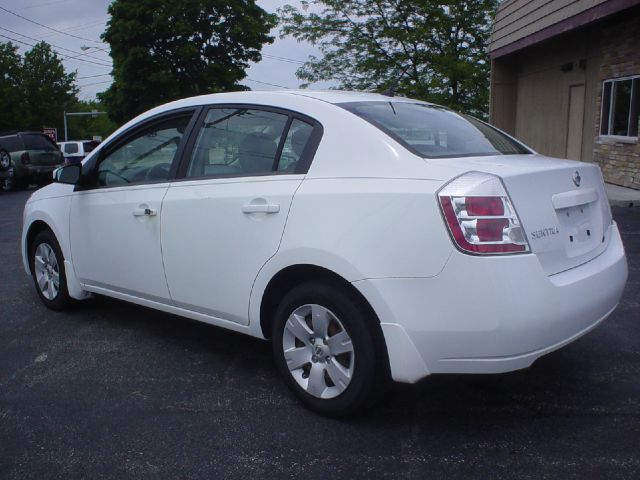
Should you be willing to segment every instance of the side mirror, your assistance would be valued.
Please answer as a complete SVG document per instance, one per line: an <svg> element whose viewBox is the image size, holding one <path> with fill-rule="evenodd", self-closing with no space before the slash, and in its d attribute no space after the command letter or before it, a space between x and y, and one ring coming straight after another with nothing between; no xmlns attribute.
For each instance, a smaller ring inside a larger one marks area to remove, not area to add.
<svg viewBox="0 0 640 480"><path fill-rule="evenodd" d="M81 176L82 164L72 164L64 166L58 168L53 171L53 178L54 182L65 184L76 185L78 184Z"/></svg>

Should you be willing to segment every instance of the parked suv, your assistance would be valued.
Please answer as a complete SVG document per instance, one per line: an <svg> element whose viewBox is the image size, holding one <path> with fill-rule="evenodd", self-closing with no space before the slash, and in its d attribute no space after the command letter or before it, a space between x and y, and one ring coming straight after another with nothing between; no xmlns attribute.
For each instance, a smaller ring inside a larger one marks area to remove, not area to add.
<svg viewBox="0 0 640 480"><path fill-rule="evenodd" d="M59 142L58 145L63 154L65 164L79 163L94 149L99 145L99 142L92 140L82 140L80 141L73 141Z"/></svg>
<svg viewBox="0 0 640 480"><path fill-rule="evenodd" d="M51 182L53 170L63 163L63 158L62 154L56 145L46 134L38 132L21 132L7 135L0 135L0 184L2 189L6 191L24 187L31 183L43 185Z"/></svg>

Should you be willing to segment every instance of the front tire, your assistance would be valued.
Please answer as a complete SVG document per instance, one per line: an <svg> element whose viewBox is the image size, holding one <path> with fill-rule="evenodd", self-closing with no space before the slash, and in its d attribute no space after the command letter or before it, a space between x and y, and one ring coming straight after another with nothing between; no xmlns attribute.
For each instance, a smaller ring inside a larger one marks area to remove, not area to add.
<svg viewBox="0 0 640 480"><path fill-rule="evenodd" d="M55 237L51 231L46 230L37 234L30 247L30 263L31 271L37 293L45 306L53 310L61 310L67 307L71 303L71 299L68 293L64 263L64 259L59 245Z"/></svg>
<svg viewBox="0 0 640 480"><path fill-rule="evenodd" d="M341 289L325 283L309 282L294 288L282 300L276 312L272 335L272 342L276 364L287 385L305 406L319 413L330 416L344 416L354 412L373 399L384 383L384 374L380 359L387 358L376 343L375 328L380 328L376 320L367 317L366 310L361 304Z"/></svg>
<svg viewBox="0 0 640 480"><path fill-rule="evenodd" d="M10 192L16 189L16 182L14 178L10 177L5 177L7 178L2 179L1 184L0 186L2 190L6 192Z"/></svg>

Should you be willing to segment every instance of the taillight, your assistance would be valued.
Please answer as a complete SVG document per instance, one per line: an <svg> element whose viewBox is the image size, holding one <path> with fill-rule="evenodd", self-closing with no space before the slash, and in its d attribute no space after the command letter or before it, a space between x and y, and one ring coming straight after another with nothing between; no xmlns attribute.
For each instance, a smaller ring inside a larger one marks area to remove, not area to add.
<svg viewBox="0 0 640 480"><path fill-rule="evenodd" d="M24 152L21 156L21 162L24 164L29 164L30 162L30 157L28 152Z"/></svg>
<svg viewBox="0 0 640 480"><path fill-rule="evenodd" d="M442 188L438 193L438 197L442 212L452 237L458 248L465 252L480 254L493 254L526 253L530 251L528 243L514 207L502 182L497 176L481 172L469 172L456 178Z"/></svg>

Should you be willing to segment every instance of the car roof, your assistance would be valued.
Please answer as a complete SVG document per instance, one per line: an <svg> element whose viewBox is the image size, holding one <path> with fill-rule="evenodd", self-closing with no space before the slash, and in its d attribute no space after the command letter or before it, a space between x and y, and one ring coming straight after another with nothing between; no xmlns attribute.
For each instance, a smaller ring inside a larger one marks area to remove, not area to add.
<svg viewBox="0 0 640 480"><path fill-rule="evenodd" d="M355 102L369 102L373 101L388 102L398 102L427 103L418 100L402 97L392 97L376 93L333 90L288 89L290 90L256 91L232 92L210 94L186 98L163 105L152 110L160 109L166 110L218 102L226 97L232 103L241 100L249 103L258 98L262 101L271 97L275 103L284 96L296 96L299 98L305 98L311 101L322 101L327 103L336 104Z"/></svg>
<svg viewBox="0 0 640 480"><path fill-rule="evenodd" d="M48 135L42 132L34 131L20 131L16 132L6 132L0 133L0 138L4 138L14 136L18 136L27 134L32 135L43 135L48 137Z"/></svg>

